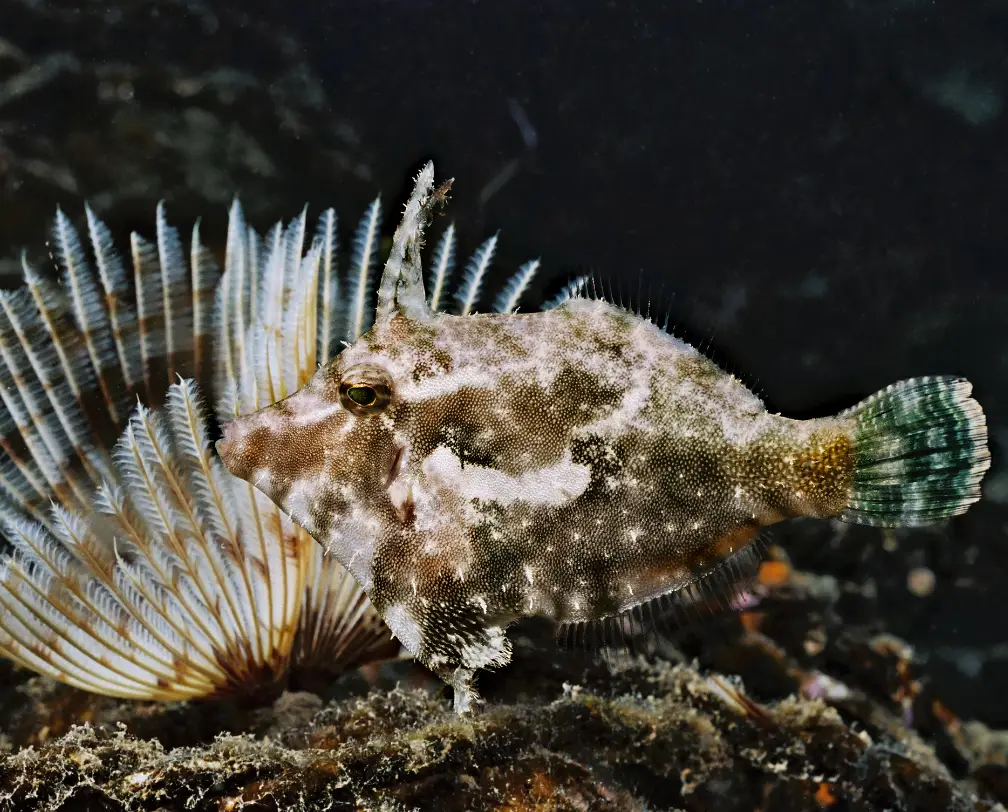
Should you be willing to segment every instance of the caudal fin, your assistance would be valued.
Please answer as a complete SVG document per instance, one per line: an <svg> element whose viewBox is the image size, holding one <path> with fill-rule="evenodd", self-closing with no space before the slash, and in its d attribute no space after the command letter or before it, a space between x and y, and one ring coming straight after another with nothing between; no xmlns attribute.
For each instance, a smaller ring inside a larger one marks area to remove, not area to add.
<svg viewBox="0 0 1008 812"><path fill-rule="evenodd" d="M978 402L970 396L972 386L966 379L944 376L915 378L895 383L841 414L854 420L854 469L851 495L841 520L875 526L911 526L931 524L965 512L981 496L980 483L990 464L985 416Z"/></svg>

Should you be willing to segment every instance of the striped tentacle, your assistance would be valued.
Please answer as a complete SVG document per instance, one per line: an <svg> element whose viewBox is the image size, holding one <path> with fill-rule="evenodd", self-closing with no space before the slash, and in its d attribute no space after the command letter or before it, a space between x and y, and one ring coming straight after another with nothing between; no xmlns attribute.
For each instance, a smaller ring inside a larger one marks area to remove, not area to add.
<svg viewBox="0 0 1008 812"><path fill-rule="evenodd" d="M25 263L25 286L0 299L0 487L0 522L12 551L0 559L0 652L26 667L92 691L124 697L168 699L269 691L291 671L332 671L398 650L358 583L259 491L227 474L211 450L212 418L203 405L200 387L207 387L218 421L259 408L297 390L339 350L340 340L352 340L371 327L372 295L380 251L381 204L375 199L358 224L341 281L336 215L324 212L307 251L305 213L286 227L276 226L264 240L246 223L237 201L231 208L222 274L194 226L188 253L159 205L153 243L132 235L129 270L113 246L110 233L90 209L86 209L88 254L68 217L58 212L52 245L62 274L57 284ZM475 311L496 243L496 236L478 249L453 300L459 312ZM439 243L434 266L433 303L449 296L455 249L455 229L451 225ZM521 268L494 303L498 311L514 310L539 266L532 262Z"/></svg>
<svg viewBox="0 0 1008 812"><path fill-rule="evenodd" d="M445 230L439 240L432 256L429 290L429 305L432 311L438 311L441 306L441 300L445 292L446 286L450 281L455 266L456 244L456 231L454 223L450 223Z"/></svg>
<svg viewBox="0 0 1008 812"><path fill-rule="evenodd" d="M483 281L490 266L497 246L498 235L494 235L486 240L476 251L467 264L461 286L454 296L458 315L469 315L475 308Z"/></svg>
<svg viewBox="0 0 1008 812"><path fill-rule="evenodd" d="M338 354L339 327L338 320L340 315L339 300L340 289L339 276L339 258L338 219L333 209L328 209L320 216L315 239L318 247L320 267L317 285L319 298L317 320L317 362L324 365Z"/></svg>
<svg viewBox="0 0 1008 812"><path fill-rule="evenodd" d="M374 278L378 264L380 249L381 208L380 198L376 198L361 219L354 233L348 277L344 339L352 342L361 336L369 327L373 318L372 296L374 288Z"/></svg>

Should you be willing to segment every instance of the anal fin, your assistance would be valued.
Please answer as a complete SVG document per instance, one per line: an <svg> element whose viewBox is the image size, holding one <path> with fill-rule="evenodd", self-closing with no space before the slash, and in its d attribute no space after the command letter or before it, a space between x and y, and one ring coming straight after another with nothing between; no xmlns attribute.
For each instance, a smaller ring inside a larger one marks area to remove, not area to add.
<svg viewBox="0 0 1008 812"><path fill-rule="evenodd" d="M561 647L598 652L604 656L643 653L649 649L649 639L672 637L679 632L742 609L751 597L750 588L758 575L765 547L758 537L688 582L632 605L614 614L597 619L557 624L556 637Z"/></svg>

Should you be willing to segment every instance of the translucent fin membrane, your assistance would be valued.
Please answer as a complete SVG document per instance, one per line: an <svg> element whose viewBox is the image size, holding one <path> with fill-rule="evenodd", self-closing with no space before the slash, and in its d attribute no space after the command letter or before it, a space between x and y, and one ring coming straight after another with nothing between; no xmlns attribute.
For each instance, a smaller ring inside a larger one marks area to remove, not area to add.
<svg viewBox="0 0 1008 812"><path fill-rule="evenodd" d="M763 551L761 542L757 539L744 548L735 552L715 567L685 583L609 617L597 620L559 624L556 631L557 640L564 648L584 650L601 654L605 658L647 652L656 637L672 637L678 632L737 610L747 602L750 596L749 589L757 575Z"/></svg>
<svg viewBox="0 0 1008 812"><path fill-rule="evenodd" d="M262 237L247 225L237 202L230 210L223 274L194 226L188 248L159 205L151 240L132 234L126 259L116 251L108 230L88 207L84 241L66 214L57 213L52 245L58 281L24 263L24 287L0 294L0 524L10 549L0 558L0 653L28 668L94 692L142 700L270 693L293 669L329 673L399 650L355 580L265 497L224 470L210 448L215 421L260 408L297 390L325 362L372 325L374 277L379 264L381 209L376 199L354 229L347 258L341 258L336 214L326 210L310 237L305 213ZM497 238L484 244L470 261L460 292L451 287L456 237L449 226L439 244L437 297L455 302L461 313L475 309ZM497 301L499 309L512 310L539 267L524 265Z"/></svg>
<svg viewBox="0 0 1008 812"><path fill-rule="evenodd" d="M986 419L978 403L971 397L972 385L966 380L952 377L937 376L912 379L893 384L840 415L854 420L854 475L848 505L840 515L843 520L875 526L910 526L932 524L963 513L981 497L980 484L990 465Z"/></svg>

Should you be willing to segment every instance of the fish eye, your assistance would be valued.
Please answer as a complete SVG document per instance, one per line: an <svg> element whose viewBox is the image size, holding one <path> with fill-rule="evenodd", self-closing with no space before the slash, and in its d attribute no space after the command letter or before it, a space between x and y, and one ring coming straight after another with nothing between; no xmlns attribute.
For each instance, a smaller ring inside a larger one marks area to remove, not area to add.
<svg viewBox="0 0 1008 812"><path fill-rule="evenodd" d="M377 392L373 387L365 385L356 385L348 388L346 392L347 397L359 406L364 407L372 406L377 400Z"/></svg>
<svg viewBox="0 0 1008 812"><path fill-rule="evenodd" d="M374 415L383 411L391 400L393 390L391 377L385 369L373 364L363 363L354 366L345 371L341 378L339 386L339 399L343 408L355 415L364 416Z"/></svg>

